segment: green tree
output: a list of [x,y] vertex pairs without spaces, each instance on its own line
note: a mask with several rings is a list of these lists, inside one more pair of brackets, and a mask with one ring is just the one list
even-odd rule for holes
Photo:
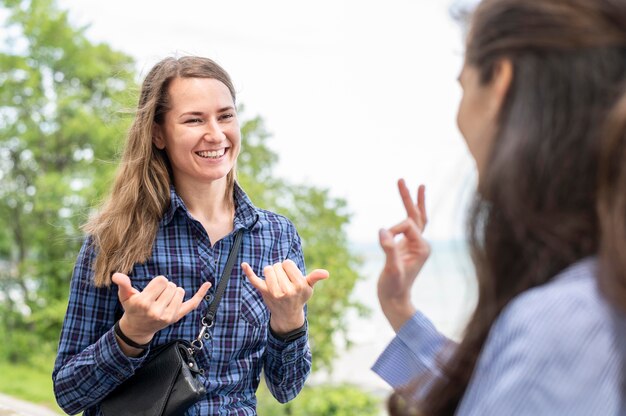
[[6,358],[15,361],[30,356],[23,351],[54,351],[67,298],[69,277],[81,240],[79,225],[85,220],[88,207],[94,204],[106,186],[118,146],[129,119],[120,116],[120,108],[129,107],[130,91],[136,90],[134,62],[129,56],[115,51],[104,44],[94,44],[85,37],[84,28],[74,29],[68,22],[67,12],[58,11],[51,0],[2,0],[0,4],[7,17],[3,25],[6,38],[0,52],[0,229],[0,296],[4,342],[1,347]]

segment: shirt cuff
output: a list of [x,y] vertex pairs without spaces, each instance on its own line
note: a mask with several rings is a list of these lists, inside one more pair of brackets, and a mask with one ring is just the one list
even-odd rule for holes
[[114,378],[117,383],[121,383],[134,374],[135,370],[141,366],[149,352],[149,348],[144,351],[139,357],[129,357],[124,354],[119,345],[112,327],[101,339],[95,346],[95,355],[98,365],[103,369],[105,374],[109,374]]
[[408,384],[417,377],[424,376],[428,373],[429,377],[440,375],[437,364],[440,359],[439,355],[448,342],[447,338],[438,332],[430,320],[418,311],[402,326],[395,337],[372,366],[372,370],[387,382],[392,388],[400,388]]
[[287,364],[295,363],[306,353],[308,340],[308,322],[306,322],[306,334],[292,341],[285,342],[275,337],[268,328],[268,353],[275,357],[280,362]]

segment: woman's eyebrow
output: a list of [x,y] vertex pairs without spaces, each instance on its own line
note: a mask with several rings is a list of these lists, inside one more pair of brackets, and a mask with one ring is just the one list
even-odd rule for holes
[[[191,115],[196,116],[205,115],[206,113],[202,111],[187,111],[183,113],[182,113],[179,117]],[[217,113],[221,113],[227,111],[231,111],[235,109],[233,106],[227,106],[222,108],[221,108],[216,111]]]
[[180,115],[181,116],[193,115],[196,116],[200,115],[204,115],[204,112],[200,111],[187,111],[189,112],[185,112]]

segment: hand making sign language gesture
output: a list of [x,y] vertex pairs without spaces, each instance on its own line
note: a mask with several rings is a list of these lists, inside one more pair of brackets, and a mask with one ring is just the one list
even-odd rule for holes
[[[127,275],[120,273],[115,273],[112,277],[112,282],[118,285],[118,294],[119,300],[125,312],[118,323],[122,333],[137,344],[148,344],[158,331],[178,321],[190,312],[198,307],[204,296],[211,286],[209,282],[204,282],[193,297],[183,303],[185,292],[184,288],[178,287],[164,276],[158,276],[151,280],[142,292],[131,286],[131,279]],[[138,355],[143,351],[125,344],[120,344],[123,351],[134,355]]]
[[259,279],[248,263],[242,263],[242,268],[251,283],[261,294],[263,299],[270,311],[270,325],[272,330],[279,335],[287,333],[304,325],[305,319],[303,307],[313,293],[313,286],[319,281],[329,277],[328,271],[321,269],[315,269],[305,277],[292,260],[287,259],[283,262],[264,267],[263,273],[266,280]]
[[[404,180],[400,179],[398,183],[399,192],[407,214],[407,218],[389,229],[380,229],[379,234],[380,244],[385,253],[386,261],[378,281],[378,297],[384,314],[396,332],[416,311],[410,300],[410,290],[419,272],[430,254],[430,246],[422,236],[427,220],[425,205],[425,185],[418,186],[417,201],[414,205],[409,191]],[[396,243],[393,237],[402,234],[402,238]]]

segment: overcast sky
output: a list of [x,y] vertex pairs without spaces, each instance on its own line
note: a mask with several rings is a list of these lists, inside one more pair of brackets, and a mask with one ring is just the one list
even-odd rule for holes
[[246,106],[243,117],[262,116],[272,136],[268,143],[280,158],[275,174],[293,181],[330,189],[331,195],[346,199],[353,218],[348,237],[354,242],[376,242],[378,228],[390,226],[404,217],[396,189],[396,178],[404,177],[413,189],[420,183],[427,184],[427,206],[431,220],[426,236],[432,239],[458,238],[462,234],[461,203],[472,189],[475,178],[474,167],[456,126],[455,115],[461,92],[456,80],[463,58],[463,40],[459,24],[450,17],[451,0],[319,0],[306,2],[289,0],[232,0],[217,2],[209,0],[134,0],[58,0],[76,24],[90,24],[87,34],[92,40],[104,42],[135,57],[142,77],[159,59],[167,56],[191,54],[206,56],[216,60],[230,73],[238,93],[238,101]]

